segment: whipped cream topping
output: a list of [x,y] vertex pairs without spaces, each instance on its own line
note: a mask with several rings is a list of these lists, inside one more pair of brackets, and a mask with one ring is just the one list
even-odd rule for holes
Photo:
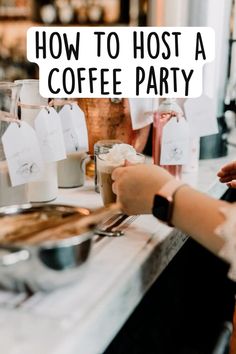
[[129,161],[131,163],[135,164],[144,162],[144,158],[143,155],[137,154],[136,150],[131,145],[127,144],[115,144],[109,151],[108,153],[99,155],[98,162],[98,166],[100,166],[100,169],[105,170],[105,169],[110,172],[116,167],[120,166],[124,166],[125,160]]

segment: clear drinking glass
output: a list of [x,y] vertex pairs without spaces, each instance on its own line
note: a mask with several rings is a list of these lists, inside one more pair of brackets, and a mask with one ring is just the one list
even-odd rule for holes
[[[19,94],[22,85],[18,84],[10,82],[0,82],[0,206],[4,206],[16,204],[23,204],[28,202],[27,185],[21,185],[13,187],[10,181],[9,171],[3,148],[2,141],[2,137],[9,125],[10,124],[10,119],[18,119],[17,113],[18,109],[17,102],[18,104]],[[9,121],[4,121],[4,119],[8,119]]]
[[98,179],[97,166],[97,157],[99,154],[103,154],[108,152],[115,144],[119,144],[124,143],[120,140],[113,139],[107,139],[105,140],[100,140],[95,143],[94,148],[94,155],[95,171],[94,178],[95,186],[95,190],[98,194],[100,192],[99,187]]
[[[124,167],[124,161],[121,163],[120,161],[116,163],[113,160],[113,162],[106,160],[106,156],[105,156],[108,151],[104,153],[97,155],[97,167],[98,179],[99,187],[101,195],[104,205],[105,205],[116,202],[116,195],[113,193],[112,186],[113,181],[111,177],[113,170],[118,167]],[[143,164],[145,161],[145,157],[143,154],[137,153],[136,154],[129,162],[134,165],[139,164]]]

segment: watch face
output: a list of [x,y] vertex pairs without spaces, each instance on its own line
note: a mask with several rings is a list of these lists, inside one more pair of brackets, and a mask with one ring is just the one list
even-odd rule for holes
[[155,195],[154,199],[153,210],[153,215],[155,216],[162,221],[167,222],[168,222],[169,211],[170,203],[166,198],[159,195]]

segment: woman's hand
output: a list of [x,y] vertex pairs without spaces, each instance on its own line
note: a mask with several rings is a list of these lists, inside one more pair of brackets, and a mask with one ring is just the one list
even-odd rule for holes
[[228,186],[234,188],[236,188],[236,161],[233,161],[223,166],[219,172],[217,174],[218,177],[220,177],[220,182],[225,183],[227,183]]
[[113,186],[113,191],[117,196],[117,201],[121,203],[123,212],[130,215],[141,214],[148,214],[152,212],[153,199],[155,194],[157,194],[161,187],[168,181],[173,178],[168,172],[161,168],[155,165],[130,165],[126,167],[120,167],[113,170],[112,177],[114,181]]

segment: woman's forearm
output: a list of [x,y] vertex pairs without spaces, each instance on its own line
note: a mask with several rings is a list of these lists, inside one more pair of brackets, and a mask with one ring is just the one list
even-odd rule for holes
[[176,192],[175,198],[172,222],[176,227],[188,234],[198,242],[214,253],[218,255],[219,250],[221,249],[224,243],[223,239],[216,235],[215,232],[216,227],[224,221],[224,217],[220,212],[219,208],[228,204],[223,201],[216,200],[187,186],[184,186]]
[[[185,185],[178,189],[174,198],[174,207],[172,221],[173,225],[187,233],[207,248],[217,254],[225,242],[219,236],[215,235],[215,228],[225,220],[220,211],[220,207],[229,204],[222,201],[216,200]],[[115,168],[112,174],[113,182],[113,191],[117,194],[118,200],[121,204],[123,212],[129,215],[140,214],[148,214],[152,211],[154,195],[159,193],[173,178],[167,171],[155,165],[138,165],[134,166]]]

